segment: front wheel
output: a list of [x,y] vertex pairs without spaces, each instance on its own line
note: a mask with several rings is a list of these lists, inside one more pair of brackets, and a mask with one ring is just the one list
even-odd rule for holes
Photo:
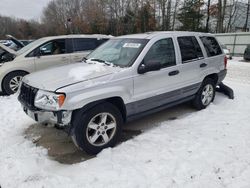
[[213,80],[209,78],[206,78],[203,82],[197,94],[196,95],[195,99],[193,100],[193,104],[195,108],[199,110],[204,109],[214,100],[215,94],[215,84]]
[[3,83],[3,89],[6,94],[10,95],[16,93],[19,87],[19,85],[22,79],[27,73],[26,73],[22,71],[15,71],[17,72],[12,72],[10,73],[4,78]]
[[123,120],[120,111],[113,105],[109,103],[102,103],[86,111],[82,110],[75,112],[72,123],[73,129],[72,139],[77,146],[89,154],[97,154],[103,149],[108,147],[112,147],[118,142],[121,135]]

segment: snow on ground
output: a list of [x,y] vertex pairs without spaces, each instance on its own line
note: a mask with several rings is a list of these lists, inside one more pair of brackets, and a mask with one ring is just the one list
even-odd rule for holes
[[45,148],[37,147],[30,141],[24,138],[23,133],[34,122],[22,112],[21,108],[15,96],[7,97],[0,97],[0,184],[2,188],[23,187],[27,188],[40,187],[98,187],[131,188],[136,187],[140,188],[151,187],[188,187],[193,188],[197,187],[216,188],[224,187],[233,188],[250,188],[250,182],[250,93],[250,64],[244,63],[235,58],[228,63],[228,76],[225,82],[235,90],[235,100],[230,100],[222,94],[217,94],[214,103],[204,110],[190,113],[175,120],[164,122],[140,135],[113,148],[106,149],[93,159],[73,165],[64,165],[50,159]]

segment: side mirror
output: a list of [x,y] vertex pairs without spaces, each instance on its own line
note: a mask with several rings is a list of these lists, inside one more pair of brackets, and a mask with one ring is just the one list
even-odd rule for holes
[[138,73],[141,74],[143,74],[147,72],[153,71],[157,71],[161,69],[161,65],[160,62],[156,61],[150,61],[144,62],[144,61],[139,65],[138,69]]

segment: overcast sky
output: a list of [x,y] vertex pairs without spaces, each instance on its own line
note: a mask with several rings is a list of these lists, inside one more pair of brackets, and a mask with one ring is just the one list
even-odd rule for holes
[[13,16],[18,18],[29,19],[27,20],[32,19],[39,20],[42,13],[43,8],[45,7],[50,0],[0,0],[0,15],[9,16]]

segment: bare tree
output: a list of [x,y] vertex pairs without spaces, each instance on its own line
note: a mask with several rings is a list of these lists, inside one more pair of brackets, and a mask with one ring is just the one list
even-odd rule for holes
[[248,24],[249,10],[250,4],[250,0],[248,0],[247,9],[246,16],[246,20],[244,25],[244,29],[243,29],[246,33]]
[[205,27],[206,32],[209,32],[209,26],[210,14],[210,10],[211,0],[208,0],[207,5],[207,14],[206,25],[206,29]]
[[167,4],[167,8],[166,21],[166,30],[170,30],[172,28],[170,28],[171,14],[171,10],[172,0],[168,0]]
[[218,0],[218,12],[217,27],[217,32],[221,32],[220,33],[224,32],[224,28],[223,28],[225,13],[227,2],[227,0]]
[[176,0],[175,3],[173,15],[172,28],[172,30],[175,30],[175,26],[177,11],[177,9],[179,5],[180,0]]
[[230,3],[229,7],[229,11],[227,25],[225,31],[225,32],[229,32],[231,31],[232,23],[234,23],[235,19],[235,17],[237,13],[238,9],[237,11],[237,2],[239,1],[235,0],[232,0]]

